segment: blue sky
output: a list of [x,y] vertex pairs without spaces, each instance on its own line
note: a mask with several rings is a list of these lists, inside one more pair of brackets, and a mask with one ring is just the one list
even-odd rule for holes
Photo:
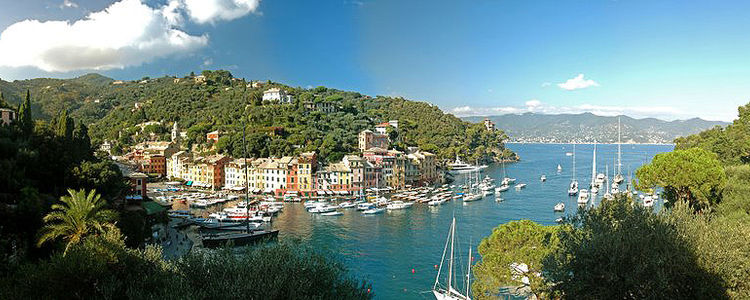
[[198,0],[124,1],[45,0],[41,1],[0,1],[0,78],[10,80],[37,77],[70,77],[94,71],[118,79],[135,79],[144,76],[181,75],[204,69],[228,69],[236,76],[251,79],[269,79],[295,86],[326,86],[373,95],[391,95],[431,102],[456,115],[479,115],[528,112],[569,113],[588,111],[603,115],[627,114],[632,116],[677,119],[700,117],[713,120],[733,120],[737,107],[750,101],[750,7],[749,1],[411,1],[347,0],[317,1]]

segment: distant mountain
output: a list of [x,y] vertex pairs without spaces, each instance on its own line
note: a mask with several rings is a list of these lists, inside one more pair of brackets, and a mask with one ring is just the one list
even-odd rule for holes
[[[563,142],[593,142],[608,143],[617,142],[617,117],[598,116],[591,113],[573,114],[544,114],[527,113],[523,114],[510,114],[486,117],[495,123],[497,127],[505,131],[511,142]],[[672,143],[675,138],[694,134],[716,126],[725,126],[730,123],[715,121],[708,121],[698,118],[685,120],[667,121],[652,118],[636,119],[626,116],[620,116],[621,121],[622,143]],[[481,122],[485,117],[466,117],[462,119],[472,122]]]

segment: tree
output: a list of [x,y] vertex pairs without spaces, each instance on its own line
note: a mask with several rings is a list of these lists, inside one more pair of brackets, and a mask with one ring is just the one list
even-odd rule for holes
[[555,296],[574,299],[726,299],[720,278],[703,268],[697,259],[695,250],[673,225],[643,206],[634,204],[624,196],[613,200],[603,201],[594,208],[579,210],[578,214],[569,220],[558,233],[559,245],[543,262],[544,275],[550,285]]
[[707,208],[719,202],[721,192],[727,181],[725,172],[715,154],[700,148],[689,149],[657,154],[650,163],[639,168],[636,172],[638,180],[636,187],[640,190],[651,190],[656,187],[664,188],[663,196],[669,206],[676,201],[686,201],[697,209]]
[[114,220],[115,214],[112,210],[103,209],[106,203],[95,190],[91,190],[87,193],[85,189],[76,190],[68,189],[69,196],[63,196],[59,199],[63,204],[53,204],[51,207],[53,211],[47,214],[43,219],[46,224],[41,230],[40,237],[37,244],[39,247],[45,243],[56,239],[61,238],[65,241],[65,247],[63,254],[65,255],[72,245],[79,243],[86,237],[92,234],[98,234],[112,228],[113,224],[107,223]]
[[25,137],[29,137],[33,134],[34,125],[32,115],[30,92],[31,91],[27,90],[26,97],[19,108],[18,124]]
[[521,220],[503,224],[494,229],[490,236],[482,240],[478,249],[482,259],[473,269],[475,280],[472,286],[473,293],[476,299],[492,299],[496,298],[502,287],[509,286],[520,287],[518,293],[529,292],[535,295],[542,295],[547,289],[542,273],[542,259],[557,247],[557,237],[555,233],[557,226],[544,226],[529,220]]

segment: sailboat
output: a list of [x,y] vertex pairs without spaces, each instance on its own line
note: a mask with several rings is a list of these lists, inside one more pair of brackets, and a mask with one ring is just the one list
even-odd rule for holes
[[[471,258],[472,249],[469,246],[469,255],[467,272],[466,277],[466,290],[464,294],[454,288],[455,283],[454,264],[454,252],[456,222],[455,217],[453,217],[449,233],[441,260],[441,261],[432,291],[436,299],[441,300],[469,300],[471,299],[469,295],[470,291]],[[444,287],[440,285],[440,276],[448,247],[450,244],[450,253],[449,260],[448,277],[446,281],[447,285]]]
[[574,196],[579,193],[578,192],[578,181],[576,180],[575,173],[575,144],[573,144],[573,163],[572,174],[572,178],[568,192],[569,196]]
[[618,117],[618,150],[617,165],[617,169],[616,174],[614,177],[613,182],[617,185],[621,184],[624,180],[624,178],[621,171],[621,126],[620,117]]
[[558,164],[557,167],[557,173],[561,173],[562,172],[562,168],[560,164]]
[[506,173],[505,163],[503,160],[502,164],[503,174],[503,178],[501,182],[501,185],[505,185],[509,186],[510,184],[515,182],[517,180],[514,178],[509,178]]
[[605,199],[609,200],[613,198],[612,194],[610,192],[609,177],[608,166],[609,165],[605,166],[606,174],[606,181],[605,179],[606,191],[604,195],[603,194],[603,199]]

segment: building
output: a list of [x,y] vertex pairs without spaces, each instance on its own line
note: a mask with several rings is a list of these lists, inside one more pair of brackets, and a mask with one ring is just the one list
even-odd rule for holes
[[220,136],[220,132],[217,130],[215,131],[214,131],[207,133],[206,138],[207,141],[216,142],[218,142]]
[[179,144],[181,137],[179,128],[178,123],[176,120],[173,124],[172,130],[171,133],[171,141],[176,144]]
[[387,134],[377,133],[369,130],[365,130],[359,133],[358,138],[359,150],[363,152],[371,148],[377,147],[384,149],[388,149],[389,145],[389,139]]
[[328,165],[325,169],[327,177],[327,184],[323,185],[328,189],[334,191],[348,191],[356,189],[353,184],[353,174],[352,169],[349,168],[345,162],[339,162]]
[[17,113],[14,110],[6,108],[0,108],[0,124],[2,125],[6,125],[10,124],[16,120],[18,116],[17,117]]
[[[249,159],[240,158],[227,162],[224,169],[224,177],[225,175],[224,187],[229,189],[236,188],[243,188],[248,187],[247,182],[254,182],[255,168],[251,166],[253,159],[247,158]],[[247,169],[246,171],[245,164],[247,160]],[[255,189],[254,185],[249,188]]]
[[189,181],[192,181],[191,185],[193,186],[217,189],[223,187],[225,181],[224,174],[225,164],[231,160],[230,158],[223,155],[211,155],[213,156],[195,158],[188,166],[189,171],[188,174],[188,178],[183,178]]
[[438,180],[439,176],[437,170],[435,155],[429,152],[419,150],[407,155],[412,164],[417,167],[418,173],[418,180],[415,182],[418,184],[423,184],[432,183]]
[[173,180],[181,179],[184,180],[189,176],[189,166],[192,162],[192,155],[185,151],[179,151],[170,156],[166,161],[167,173],[167,177]]
[[265,91],[264,92],[262,99],[264,101],[268,100],[269,101],[277,101],[282,104],[291,104],[293,99],[291,95],[288,95],[286,91],[282,89],[278,88],[272,88]]
[[375,147],[363,152],[363,157],[371,164],[376,177],[376,181],[375,186],[383,187],[385,186],[394,187],[394,188],[398,187],[398,180],[394,180],[394,169],[396,161],[396,157],[392,153],[387,150]]
[[485,118],[483,122],[484,122],[484,125],[487,131],[494,131],[496,130],[496,126],[494,122],[492,122],[489,118]]
[[143,142],[134,146],[132,151],[123,156],[130,164],[136,166],[138,171],[150,174],[155,174],[159,176],[168,176],[167,158],[171,156],[179,150],[172,142]]
[[314,152],[305,152],[300,154],[298,161],[297,173],[298,181],[298,189],[302,196],[312,196],[312,191],[316,189],[315,179],[315,175],[317,171],[317,154]]
[[282,193],[286,188],[288,170],[286,165],[281,164],[279,159],[269,159],[259,166],[258,171],[262,177],[263,185],[263,193]]
[[137,172],[133,172],[125,176],[129,178],[130,190],[128,191],[128,195],[126,195],[126,199],[131,200],[142,200],[147,199],[147,182],[148,176],[145,174]]

